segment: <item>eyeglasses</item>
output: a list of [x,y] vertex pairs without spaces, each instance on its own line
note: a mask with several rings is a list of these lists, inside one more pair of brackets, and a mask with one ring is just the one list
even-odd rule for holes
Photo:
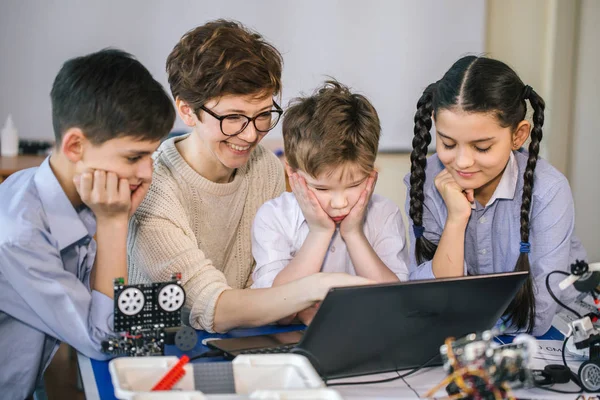
[[220,128],[222,133],[227,136],[235,136],[239,134],[252,122],[257,132],[265,133],[273,129],[277,124],[283,112],[280,106],[274,101],[273,105],[276,109],[263,112],[253,117],[252,118],[242,114],[231,114],[220,116],[203,106],[198,107],[213,117],[220,121]]

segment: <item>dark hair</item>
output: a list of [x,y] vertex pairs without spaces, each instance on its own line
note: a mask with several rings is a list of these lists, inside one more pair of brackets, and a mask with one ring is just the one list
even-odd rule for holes
[[334,80],[328,80],[310,96],[293,99],[285,113],[282,129],[286,159],[291,168],[295,170],[299,169],[316,178],[327,169],[334,166],[343,165],[348,162],[355,163],[362,172],[369,173],[373,170],[381,131],[380,122],[376,110],[366,97],[353,92],[347,87]]
[[[420,231],[415,243],[415,256],[418,264],[433,258],[437,247],[422,235],[424,192],[427,148],[431,141],[430,129],[432,125],[432,115],[443,109],[459,109],[466,112],[480,113],[493,113],[502,127],[508,127],[515,130],[526,114],[526,98],[533,108],[533,126],[529,148],[527,165],[524,174],[524,183],[520,216],[521,222],[520,234],[521,238],[521,251],[514,271],[529,271],[529,217],[534,180],[534,172],[538,156],[544,120],[545,101],[529,86],[525,85],[512,69],[500,61],[484,57],[467,56],[458,60],[445,74],[441,80],[428,86],[417,103],[417,111],[414,118],[414,127],[413,150],[411,154],[410,201],[409,214],[413,222],[415,232]],[[517,294],[504,315],[519,329],[526,327],[528,332],[532,331],[535,319],[535,302],[533,290],[533,282],[531,276]]]
[[51,92],[52,116],[56,145],[60,144],[65,131],[73,127],[79,127],[91,142],[97,145],[117,137],[131,136],[143,140],[160,140],[168,134],[175,121],[175,113],[172,102],[162,86],[155,80],[147,69],[130,54],[116,49],[103,49],[103,50],[66,61],[55,78]]
[[272,96],[281,93],[282,56],[276,48],[264,40],[261,35],[248,29],[238,22],[221,19],[209,22],[186,33],[175,46],[167,59],[166,68],[168,79],[173,97],[183,99],[196,113],[208,100],[227,95],[245,95]]

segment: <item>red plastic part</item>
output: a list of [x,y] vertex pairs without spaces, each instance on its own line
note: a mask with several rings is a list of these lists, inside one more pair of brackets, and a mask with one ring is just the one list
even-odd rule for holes
[[151,390],[154,391],[158,391],[171,390],[174,385],[185,375],[185,371],[182,367],[189,362],[189,356],[183,355],[179,360],[161,379]]

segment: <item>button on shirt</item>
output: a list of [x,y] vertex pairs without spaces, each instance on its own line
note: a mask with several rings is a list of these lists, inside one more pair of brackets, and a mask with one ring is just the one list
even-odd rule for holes
[[[536,315],[533,335],[542,335],[548,330],[557,309],[557,305],[546,290],[545,281],[547,274],[554,270],[570,271],[570,264],[577,259],[586,259],[586,254],[580,242],[574,235],[574,208],[572,194],[567,180],[562,174],[543,159],[539,159],[534,174],[534,184],[529,226],[531,250],[529,257],[536,301]],[[508,272],[513,271],[520,253],[520,211],[523,188],[523,175],[529,154],[523,149],[512,153],[495,192],[485,207],[475,200],[465,234],[465,274],[475,275]],[[436,155],[428,158],[424,190],[425,198],[423,216],[424,237],[433,243],[439,243],[447,216],[447,209],[443,199],[434,184],[434,178],[445,168]],[[411,218],[409,230],[411,244],[409,269],[411,279],[434,279],[431,260],[417,266],[414,253],[414,236]],[[553,275],[550,280],[553,292],[567,301],[577,296],[574,290],[559,291],[558,282],[564,277]],[[404,180],[408,188],[406,210],[408,216],[410,196],[410,173]]]
[[96,254],[96,243],[93,237],[96,227],[94,215],[87,207],[75,210],[53,173],[47,158],[39,168],[32,168],[15,173],[0,185],[0,281],[0,381],[0,391],[2,399],[22,399],[28,397],[40,382],[44,372],[62,340],[87,356],[98,359],[107,359],[106,355],[100,352],[102,340],[112,333],[113,300],[97,291],[90,291],[90,274]]
[[[286,267],[300,249],[309,233],[309,228],[294,194],[288,192],[264,204],[257,213],[252,227],[252,250],[256,263],[253,275],[253,288],[264,288],[271,287],[277,274]],[[366,238],[382,261],[401,281],[408,280],[408,258],[404,226],[399,209],[391,200],[374,194],[369,202],[363,227]],[[336,227],[321,268],[321,272],[342,272],[357,275],[344,241]]]

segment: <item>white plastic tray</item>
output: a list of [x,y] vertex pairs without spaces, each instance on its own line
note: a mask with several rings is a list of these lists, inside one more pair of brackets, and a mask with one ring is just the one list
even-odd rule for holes
[[193,366],[187,363],[184,367],[186,374],[169,392],[151,392],[150,390],[170,368],[178,362],[178,358],[173,356],[157,357],[125,357],[112,360],[108,365],[116,397],[123,400],[148,400],[160,398],[176,400],[213,400],[244,399],[277,400],[314,399],[337,400],[342,398],[335,390],[325,388],[324,383],[306,358],[296,354],[274,354],[270,355],[239,355],[232,362],[236,393],[229,394],[209,395],[194,390]]
[[227,395],[205,395],[198,391],[190,392],[178,392],[174,391],[168,392],[150,392],[134,395],[132,400],[239,400],[243,399],[254,400],[343,400],[339,393],[332,389],[321,389],[291,390],[258,390],[248,395],[239,395],[235,394]]

